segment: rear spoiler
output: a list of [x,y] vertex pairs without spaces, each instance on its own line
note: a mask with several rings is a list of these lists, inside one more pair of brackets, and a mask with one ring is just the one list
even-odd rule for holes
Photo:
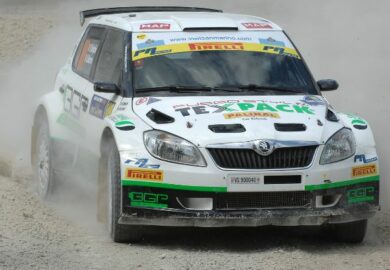
[[86,18],[102,15],[115,14],[121,13],[140,12],[219,12],[219,13],[223,12],[222,10],[206,8],[192,7],[170,6],[138,6],[134,7],[125,7],[103,8],[80,11],[80,23],[82,27]]

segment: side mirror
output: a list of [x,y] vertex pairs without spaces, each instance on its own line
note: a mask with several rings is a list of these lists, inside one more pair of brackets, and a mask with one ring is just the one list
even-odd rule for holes
[[117,85],[113,83],[95,82],[94,85],[94,91],[98,92],[107,93],[120,94],[120,90],[118,86]]
[[317,85],[318,85],[321,91],[330,91],[338,89],[339,83],[338,85],[337,81],[329,79],[324,79],[326,80],[321,80],[317,81]]

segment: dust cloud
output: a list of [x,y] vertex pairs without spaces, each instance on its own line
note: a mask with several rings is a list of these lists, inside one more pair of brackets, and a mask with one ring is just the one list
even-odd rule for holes
[[[218,0],[214,1],[120,1],[52,1],[46,0],[28,1],[0,0],[0,16],[7,18],[10,13],[20,17],[27,13],[31,16],[40,16],[49,20],[51,25],[43,36],[34,44],[28,44],[22,57],[4,61],[0,65],[1,88],[0,93],[0,109],[2,128],[0,134],[0,153],[6,158],[14,161],[14,172],[29,171],[30,133],[35,105],[40,96],[52,90],[56,74],[71,52],[81,33],[78,15],[79,10],[101,7],[139,5],[175,5],[198,6],[222,9],[226,12],[249,14],[264,17],[275,22],[285,29],[302,53],[316,79],[332,78],[338,80],[340,87],[337,92],[324,94],[335,108],[344,112],[356,113],[369,121],[375,135],[381,166],[383,207],[390,209],[390,200],[387,195],[390,191],[390,185],[387,180],[390,170],[386,165],[390,160],[390,145],[387,141],[389,134],[388,119],[390,115],[388,90],[390,83],[388,72],[389,55],[387,51],[390,23],[387,18],[390,11],[390,2],[385,0],[372,1],[300,0],[291,1],[275,0],[257,0],[227,1]],[[82,185],[84,189],[89,191],[87,196],[76,193],[62,192],[60,199],[74,204],[64,204],[61,209],[68,213],[73,212],[74,206],[85,200],[90,202],[85,210],[92,220],[94,206],[90,187],[75,175],[71,185]],[[23,33],[24,25],[19,25],[18,33]],[[35,32],[25,33],[27,39]]]

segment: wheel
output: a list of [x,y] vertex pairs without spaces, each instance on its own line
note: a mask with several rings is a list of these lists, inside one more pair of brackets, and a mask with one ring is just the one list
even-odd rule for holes
[[142,230],[141,226],[125,225],[117,223],[121,214],[122,196],[120,163],[120,159],[118,150],[114,140],[110,138],[107,143],[106,152],[102,154],[102,158],[100,164],[105,167],[98,170],[103,173],[106,185],[99,191],[105,193],[104,199],[106,199],[106,210],[104,211],[106,215],[106,222],[108,231],[112,240],[116,242],[139,242],[142,238]]
[[49,128],[48,123],[45,117],[39,117],[36,122],[37,134],[35,142],[35,161],[33,170],[34,170],[36,189],[39,197],[46,200],[50,198],[53,193],[55,182],[55,175],[52,163],[52,144],[50,138]]
[[337,240],[341,242],[352,243],[361,243],[364,239],[366,233],[367,225],[367,220],[362,220],[358,221],[348,223],[336,224],[335,223],[334,228],[335,236]]

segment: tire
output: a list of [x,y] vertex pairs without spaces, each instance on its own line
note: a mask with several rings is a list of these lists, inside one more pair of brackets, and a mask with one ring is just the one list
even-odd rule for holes
[[361,243],[364,239],[366,233],[367,225],[367,220],[362,220],[353,222],[348,223],[336,224],[334,226],[334,231],[336,239],[341,242],[352,243]]
[[41,116],[37,118],[35,125],[37,129],[37,134],[35,142],[35,154],[33,167],[35,179],[35,188],[38,194],[41,199],[47,200],[51,198],[53,194],[55,183],[55,176],[52,157],[53,155],[52,143],[50,137],[49,127],[48,122],[45,116]]
[[112,240],[119,243],[128,242],[137,242],[141,240],[143,234],[141,226],[125,225],[117,223],[121,215],[122,197],[120,159],[118,150],[114,140],[111,137],[107,142],[106,153],[101,154],[103,155],[99,166],[104,166],[98,170],[105,175],[105,187],[99,190],[104,192],[103,198],[106,199],[106,209],[102,212],[106,214],[106,222],[108,231]]

